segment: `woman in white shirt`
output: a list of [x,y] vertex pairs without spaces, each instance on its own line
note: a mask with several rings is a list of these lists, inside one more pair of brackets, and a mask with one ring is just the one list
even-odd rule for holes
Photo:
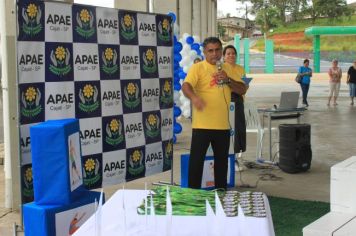
[[330,106],[330,102],[332,97],[333,97],[333,104],[334,106],[338,104],[337,103],[336,101],[339,93],[341,81],[342,73],[342,71],[340,67],[338,67],[338,62],[335,58],[332,62],[332,66],[329,70],[328,72],[329,78],[330,90],[329,94],[328,101],[327,105]]

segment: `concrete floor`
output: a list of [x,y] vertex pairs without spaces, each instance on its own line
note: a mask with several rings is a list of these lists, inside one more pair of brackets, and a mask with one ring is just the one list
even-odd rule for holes
[[[264,192],[268,195],[296,199],[329,202],[330,172],[330,167],[335,164],[350,157],[356,153],[354,141],[356,116],[356,106],[350,106],[347,88],[344,77],[337,106],[326,107],[328,92],[328,82],[326,74],[315,74],[311,86],[309,100],[310,106],[302,118],[302,122],[311,124],[311,140],[313,155],[311,168],[308,172],[296,174],[288,174],[276,168],[262,169],[245,169],[235,175],[236,188],[242,191],[247,189],[237,187],[243,183],[255,187],[247,190]],[[294,82],[295,74],[260,75],[251,75],[254,79],[251,83],[246,99],[255,102],[258,107],[269,107],[279,103],[280,91],[288,91],[299,90],[299,85]],[[183,125],[183,131],[178,137],[174,149],[174,160],[173,177],[175,182],[180,182],[180,154],[189,153],[191,129],[190,120],[182,118],[178,121]],[[12,235],[13,222],[20,224],[20,214],[4,208],[4,175],[3,168],[0,168],[0,235]],[[126,183],[124,188],[137,189],[143,189],[146,182],[149,185],[160,180],[170,182],[171,172],[164,173]],[[248,134],[247,141],[247,150],[243,155],[243,161],[254,161],[255,157],[256,139],[256,134]],[[122,189],[123,184],[104,188],[107,199],[117,190]],[[264,143],[263,156],[268,158],[268,149],[267,136],[265,136]],[[285,123],[296,122],[293,120],[273,122],[273,126],[277,127],[279,123]],[[278,142],[278,133],[273,133],[273,143]],[[275,154],[278,144],[273,147]],[[272,175],[274,178],[261,178]]]

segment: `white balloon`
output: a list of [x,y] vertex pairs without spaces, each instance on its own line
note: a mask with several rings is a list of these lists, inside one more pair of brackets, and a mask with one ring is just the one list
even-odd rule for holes
[[175,90],[174,91],[174,100],[176,103],[181,101],[179,101],[180,96],[179,92]]
[[183,106],[184,107],[190,107],[190,100],[188,99],[184,101]]
[[184,67],[185,66],[189,65],[189,64],[191,60],[191,57],[187,55],[188,56],[186,56],[182,59]]
[[197,52],[195,50],[191,50],[189,53],[190,57],[194,57],[194,60],[197,56]]
[[174,35],[179,36],[179,27],[177,23],[175,21],[174,26]]
[[188,100],[184,95],[181,95],[179,99],[180,103],[183,104],[184,104],[184,103],[187,99],[189,102],[189,98]]
[[187,118],[191,117],[190,113],[191,115],[191,111],[189,110],[184,110],[183,109],[182,114],[185,118]]
[[189,55],[189,51],[185,50],[181,50],[180,55],[181,53],[182,58],[186,56],[187,55]]
[[187,73],[188,73],[189,69],[189,66],[184,66],[183,69],[184,72]]
[[182,51],[186,51],[187,52],[191,51],[191,48],[189,44],[184,44],[182,48]]
[[193,36],[194,42],[198,43],[199,41],[200,43],[200,37],[196,35]]

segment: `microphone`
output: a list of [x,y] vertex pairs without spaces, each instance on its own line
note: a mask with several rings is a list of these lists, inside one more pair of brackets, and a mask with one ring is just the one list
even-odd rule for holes
[[222,70],[222,63],[219,59],[216,63],[216,67],[219,72]]
[[[222,71],[222,63],[219,59],[216,63],[216,67],[218,72]],[[220,80],[218,80],[217,83],[217,85],[223,85],[224,83],[224,81]]]

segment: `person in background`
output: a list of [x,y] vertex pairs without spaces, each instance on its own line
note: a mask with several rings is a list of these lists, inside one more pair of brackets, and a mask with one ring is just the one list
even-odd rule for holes
[[[239,153],[240,156],[241,153],[246,151],[246,126],[244,108],[244,102],[243,91],[239,91],[239,93],[232,92],[231,97],[231,101],[235,103],[235,119],[234,126],[235,124],[234,146],[234,153]],[[232,66],[233,72],[239,78],[238,82],[243,83],[242,77],[245,76],[245,72],[244,68],[236,63],[236,58],[237,52],[234,46],[229,45],[224,48],[223,52],[223,56],[224,62],[229,64]]]
[[200,57],[196,57],[198,58],[195,58],[193,62],[194,62],[194,64],[198,63],[202,61]]
[[333,104],[334,106],[337,105],[336,99],[337,100],[340,88],[342,73],[342,71],[340,67],[338,67],[338,62],[335,58],[332,62],[332,67],[328,70],[330,89],[329,96],[327,105],[330,106],[330,102],[333,96]]
[[306,58],[303,62],[303,66],[300,67],[298,71],[298,72],[302,77],[300,85],[301,85],[302,94],[303,100],[303,104],[308,107],[309,105],[307,99],[309,89],[312,75],[312,70],[309,66],[309,60],[307,59]]
[[231,99],[231,90],[236,92],[240,89],[244,89],[245,85],[241,88],[241,83],[236,83],[239,79],[237,75],[233,73],[231,66],[226,63],[221,64],[220,60],[222,56],[222,45],[220,40],[215,37],[209,37],[204,40],[203,45],[205,60],[195,64],[190,68],[182,86],[182,90],[185,96],[190,99],[193,106],[191,150],[190,152],[188,176],[188,187],[197,189],[201,188],[203,169],[206,152],[211,143],[214,155],[214,174],[215,188],[220,189],[226,189],[227,185],[227,175],[228,159],[230,140],[229,107]]
[[354,62],[353,60],[353,65],[349,68],[347,76],[347,83],[349,86],[350,92],[351,104],[349,105],[354,105],[354,98],[356,95],[356,59]]

